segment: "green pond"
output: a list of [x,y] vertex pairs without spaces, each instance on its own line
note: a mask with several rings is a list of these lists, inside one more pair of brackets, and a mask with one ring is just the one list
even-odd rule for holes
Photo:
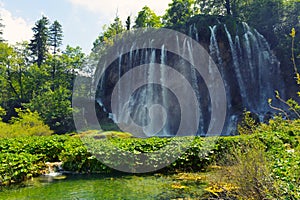
[[200,199],[204,194],[204,187],[203,183],[196,180],[184,180],[177,175],[163,175],[159,174],[151,175],[132,175],[116,174],[112,176],[104,175],[68,175],[64,180],[58,180],[48,177],[40,177],[26,182],[21,185],[1,188],[0,193],[0,199],[15,199],[19,200],[24,199],[75,199],[101,199],[110,200],[126,199],[130,200],[135,199],[180,199],[184,198],[194,199],[192,198]]

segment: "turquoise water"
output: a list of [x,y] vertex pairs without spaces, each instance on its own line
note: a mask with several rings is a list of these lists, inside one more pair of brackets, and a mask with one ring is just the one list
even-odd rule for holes
[[116,200],[121,199],[141,199],[145,200],[150,199],[166,199],[189,198],[195,198],[199,199],[203,194],[203,184],[193,181],[192,182],[179,180],[173,175],[168,176],[160,175],[141,176],[123,175],[106,176],[104,175],[72,175],[63,180],[54,180],[43,178],[38,178],[26,182],[21,188],[20,186],[16,187],[4,188],[0,193],[0,199],[28,199],[32,200],[37,199],[94,199]]

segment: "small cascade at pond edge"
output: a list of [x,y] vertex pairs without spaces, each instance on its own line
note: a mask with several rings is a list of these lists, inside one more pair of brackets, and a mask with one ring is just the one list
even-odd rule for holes
[[[131,80],[125,84],[120,86],[118,90],[118,98],[120,105],[117,105],[117,110],[116,115],[110,115],[115,122],[125,124],[130,122],[129,117],[138,125],[143,127],[144,136],[173,136],[176,132],[180,123],[180,107],[173,93],[167,88],[163,86],[168,79],[166,66],[172,67],[185,77],[189,82],[196,94],[199,104],[199,108],[193,108],[199,110],[199,127],[197,135],[205,136],[210,122],[211,107],[209,94],[202,77],[200,75],[190,63],[180,57],[168,51],[162,43],[161,49],[149,48],[145,48],[137,50],[133,50],[136,44],[133,42],[131,51],[126,54],[120,56],[104,73],[99,83],[96,99],[100,106],[104,107],[104,110],[111,113],[111,105],[110,98],[114,87],[123,75],[138,66],[144,65],[148,69],[138,75],[149,83],[141,87],[130,94],[130,99],[126,104],[127,106],[125,110],[122,104],[122,98],[132,91],[127,91],[134,84]],[[194,22],[187,29],[187,34],[206,48],[212,58],[217,65],[223,79],[226,91],[227,103],[227,116],[224,128],[222,134],[227,135],[234,134],[236,130],[237,124],[241,117],[244,110],[250,111],[254,113],[261,119],[273,112],[268,103],[269,97],[274,99],[274,91],[277,90],[284,96],[284,83],[281,75],[280,64],[272,52],[268,43],[264,37],[254,29],[249,27],[246,23],[239,23],[237,30],[233,31],[226,24],[218,23],[207,27],[208,32],[210,33],[209,37],[201,33]],[[190,54],[190,59],[194,59],[192,43],[186,40],[180,45],[178,38],[173,38],[180,51]],[[159,108],[161,117],[157,119],[152,117],[151,112],[157,111]],[[153,41],[145,38],[144,46],[150,47]],[[157,80],[163,85],[153,84]],[[160,107],[154,110],[156,104]]]
[[63,171],[62,166],[63,163],[61,162],[46,162],[45,164],[48,168],[48,173],[44,175],[47,176],[53,177],[62,175],[61,171]]

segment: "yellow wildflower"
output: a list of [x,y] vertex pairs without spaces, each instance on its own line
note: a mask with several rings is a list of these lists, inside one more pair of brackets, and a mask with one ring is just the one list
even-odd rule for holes
[[188,187],[182,185],[179,183],[175,183],[171,185],[172,188],[177,189],[183,189]]
[[293,39],[294,38],[296,34],[296,32],[295,28],[292,28],[290,35]]

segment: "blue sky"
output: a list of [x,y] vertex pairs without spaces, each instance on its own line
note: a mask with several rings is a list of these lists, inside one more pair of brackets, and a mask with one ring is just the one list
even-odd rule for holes
[[1,22],[5,25],[3,38],[12,44],[25,40],[30,40],[32,37],[32,33],[31,29],[36,21],[43,15],[47,16],[52,23],[56,19],[62,24],[64,33],[64,38],[63,42],[64,46],[69,45],[82,47],[84,52],[88,53],[92,47],[93,42],[102,31],[103,25],[108,24],[113,20],[117,13],[124,22],[129,14],[134,19],[143,6],[147,5],[159,15],[163,14],[172,0],[0,0],[0,14],[3,21]]

